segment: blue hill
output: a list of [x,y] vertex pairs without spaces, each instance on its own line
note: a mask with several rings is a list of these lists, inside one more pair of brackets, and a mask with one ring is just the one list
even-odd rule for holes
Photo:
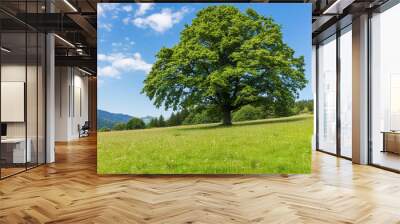
[[98,129],[105,128],[112,128],[115,123],[119,123],[121,122],[125,123],[129,121],[132,117],[132,116],[124,114],[118,113],[112,113],[107,111],[101,110],[97,110],[97,125]]

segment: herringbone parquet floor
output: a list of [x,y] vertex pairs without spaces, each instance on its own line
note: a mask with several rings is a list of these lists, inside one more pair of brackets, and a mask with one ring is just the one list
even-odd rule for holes
[[40,167],[10,178],[0,181],[0,223],[153,223],[303,223],[369,223],[373,224],[400,223],[400,175],[368,166],[353,165],[348,161],[317,152],[313,154],[313,174],[309,175],[215,176],[132,176],[128,175],[112,176],[97,176],[96,171],[96,139],[92,137],[81,141],[57,145],[57,163]]

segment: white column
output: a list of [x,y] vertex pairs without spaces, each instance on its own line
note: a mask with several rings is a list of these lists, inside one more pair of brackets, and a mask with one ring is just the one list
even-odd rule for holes
[[47,73],[46,82],[47,87],[46,96],[46,106],[46,116],[47,114],[46,120],[47,124],[46,129],[46,141],[47,145],[46,152],[46,163],[51,163],[55,161],[55,146],[54,142],[55,130],[55,43],[53,34],[47,34],[46,41],[47,49],[46,56],[47,68],[46,75]]
[[352,65],[353,63],[352,70],[353,75],[352,84],[352,92],[353,96],[352,107],[352,159],[354,163],[361,164],[368,164],[368,15],[365,14],[353,19],[352,30]]

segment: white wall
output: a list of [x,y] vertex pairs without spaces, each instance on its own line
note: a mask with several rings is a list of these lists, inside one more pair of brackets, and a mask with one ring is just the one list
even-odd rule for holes
[[55,86],[56,84],[55,99],[55,130],[55,141],[70,141],[79,138],[78,125],[82,126],[88,119],[88,78],[76,68],[68,67],[56,67],[56,79]]
[[69,127],[68,123],[69,111],[68,112],[69,105],[68,100],[69,102],[69,96],[68,96],[70,80],[69,73],[69,67],[56,67],[55,70],[55,128],[55,141],[68,141],[68,131]]
[[78,73],[80,74],[76,75],[77,70],[75,70],[74,81],[73,86],[74,84],[74,93],[73,91],[74,96],[72,96],[74,100],[74,108],[72,108],[73,113],[72,114],[71,127],[72,125],[71,135],[75,137],[79,137],[78,126],[78,125],[82,126],[85,122],[86,121],[88,121],[88,78],[81,75],[83,73]]

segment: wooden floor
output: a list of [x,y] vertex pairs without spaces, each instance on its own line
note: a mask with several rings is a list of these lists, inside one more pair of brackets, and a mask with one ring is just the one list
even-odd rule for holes
[[400,170],[400,155],[398,154],[393,153],[389,152],[383,152],[376,150],[373,155],[373,162],[378,165],[391,168],[396,170]]
[[96,175],[96,142],[94,137],[77,142],[57,145],[56,163],[40,167],[4,180],[0,181],[0,223],[168,223],[374,223],[400,223],[400,175],[372,167],[353,165],[348,161],[321,153],[315,153],[313,157],[313,174],[281,176],[277,175],[249,176],[100,176]]
[[8,168],[10,167],[4,168],[5,167],[1,168],[1,177],[5,177],[10,176],[17,173],[22,172],[26,170],[24,166],[24,168]]

